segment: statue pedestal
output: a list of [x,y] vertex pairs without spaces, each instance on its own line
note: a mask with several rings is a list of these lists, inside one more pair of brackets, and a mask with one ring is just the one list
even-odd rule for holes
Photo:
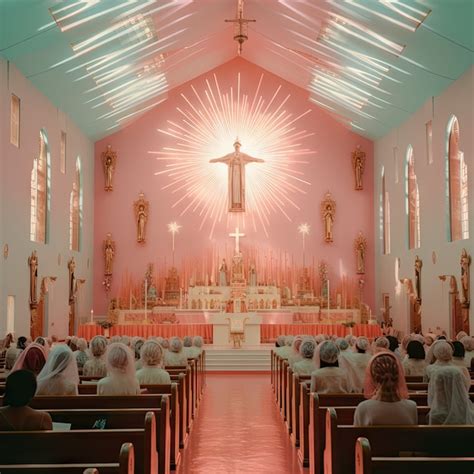
[[236,319],[243,320],[248,318],[244,325],[245,329],[244,332],[245,336],[244,345],[260,345],[260,333],[261,317],[255,313],[211,313],[209,316],[209,321],[213,326],[213,344],[221,346],[231,346],[229,335],[230,335],[230,323],[229,319]]

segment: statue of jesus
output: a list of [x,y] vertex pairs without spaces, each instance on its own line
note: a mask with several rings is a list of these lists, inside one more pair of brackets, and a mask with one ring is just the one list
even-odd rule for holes
[[223,157],[210,160],[210,163],[224,163],[228,165],[228,212],[245,212],[245,165],[252,162],[263,163],[264,159],[254,158],[244,153],[240,152],[241,144],[238,139],[233,144],[235,151],[224,156]]

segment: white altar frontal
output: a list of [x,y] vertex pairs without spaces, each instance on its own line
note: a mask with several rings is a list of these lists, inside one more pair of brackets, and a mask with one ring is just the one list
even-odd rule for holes
[[213,313],[208,315],[208,320],[213,326],[213,344],[219,346],[231,346],[230,332],[231,326],[236,327],[243,326],[244,334],[244,345],[253,346],[260,345],[260,327],[262,323],[262,319],[261,316],[253,312],[245,313]]

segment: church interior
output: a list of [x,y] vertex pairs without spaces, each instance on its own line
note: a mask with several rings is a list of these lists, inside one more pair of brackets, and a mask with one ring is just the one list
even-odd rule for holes
[[470,274],[474,245],[474,2],[468,0],[5,0],[0,1],[0,324],[0,472],[73,473],[281,473],[310,474],[474,472],[474,312],[469,304],[474,288]]

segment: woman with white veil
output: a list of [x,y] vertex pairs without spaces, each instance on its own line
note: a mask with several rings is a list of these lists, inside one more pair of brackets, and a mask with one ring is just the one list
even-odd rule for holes
[[108,346],[106,356],[107,376],[99,381],[97,385],[97,395],[135,395],[140,394],[140,387],[136,376],[134,355],[129,347],[122,343],[113,343]]
[[61,345],[53,348],[49,355],[45,365],[37,377],[38,387],[36,395],[40,396],[45,395],[59,396],[66,395],[78,395],[78,387],[79,379],[78,370],[75,357],[73,353],[69,347],[65,345]]
[[317,347],[314,355],[316,370],[311,373],[311,392],[326,393],[350,393],[350,388],[347,382],[347,376],[344,370],[339,367],[339,357],[340,351],[337,345],[332,341],[327,340],[321,343]]
[[443,424],[450,425],[467,424],[471,425],[474,424],[474,409],[469,397],[469,393],[466,389],[464,377],[461,371],[455,366],[446,365],[438,368],[433,374],[428,385],[428,403],[430,410],[428,417],[429,419],[429,424]]
[[183,349],[183,345],[182,340],[178,337],[173,337],[170,341],[169,350],[165,354],[164,358],[165,366],[187,366],[187,356]]
[[356,340],[353,351],[345,351],[341,354],[340,361],[340,366],[345,370],[350,389],[351,392],[360,393],[363,391],[366,371],[367,366],[372,356],[368,353],[369,347],[369,342],[367,338],[363,337],[358,337]]

